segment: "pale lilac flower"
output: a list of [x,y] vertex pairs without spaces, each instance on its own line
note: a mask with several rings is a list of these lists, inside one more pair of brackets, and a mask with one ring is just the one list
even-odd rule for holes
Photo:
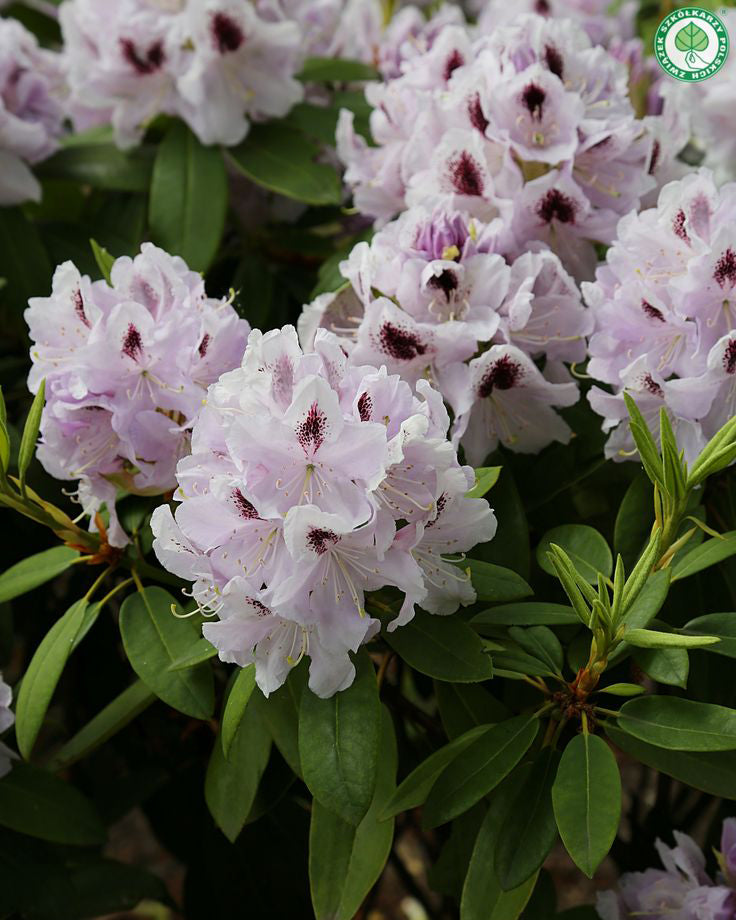
[[[3,681],[1,673],[0,676],[0,735],[12,726],[15,720],[15,716],[10,707],[12,702],[12,691],[9,685]],[[0,778],[8,773],[11,768],[11,764],[12,760],[17,758],[16,754],[4,744],[0,741]]]
[[642,401],[641,409],[655,421],[662,406],[680,429],[687,457],[692,460],[702,446],[734,412],[730,355],[736,327],[736,234],[733,227],[736,183],[717,187],[709,170],[702,169],[662,188],[656,207],[621,219],[616,239],[592,284],[583,284],[583,291],[596,323],[589,345],[589,374],[613,388],[613,395],[594,387],[590,395],[591,404],[605,417],[604,429],[613,431],[606,453],[620,459],[632,455],[633,447],[621,396],[624,388]]
[[29,386],[33,393],[46,378],[46,404],[42,418],[39,460],[57,479],[80,480],[78,497],[86,514],[93,514],[105,502],[111,519],[111,542],[121,546],[127,539],[117,523],[114,508],[117,487],[141,494],[159,494],[174,487],[176,462],[188,449],[191,426],[200,409],[208,385],[240,361],[249,328],[229,304],[207,298],[200,274],[190,271],[181,258],[171,256],[151,244],[144,244],[138,257],[116,259],[111,272],[111,285],[82,276],[70,261],[56,268],[50,298],[33,298],[25,314],[32,341]]
[[231,0],[173,0],[169,3],[150,3],[145,0],[124,0],[111,6],[103,0],[65,0],[58,12],[63,34],[67,76],[71,93],[69,111],[78,130],[112,120],[117,144],[125,148],[139,142],[150,121],[160,113],[182,117],[204,144],[237,144],[245,137],[251,121],[283,116],[303,96],[303,89],[294,76],[301,68],[304,55],[299,27],[293,22],[270,22],[260,17],[252,5]]
[[15,205],[27,200],[40,200],[41,189],[29,166],[45,159],[56,150],[62,133],[63,111],[61,104],[61,69],[58,55],[40,48],[34,35],[16,20],[0,18],[0,205]]
[[[310,688],[325,697],[351,684],[355,672],[349,654],[376,635],[381,623],[370,615],[369,592],[391,585],[406,596],[392,629],[412,618],[415,606],[428,598],[428,609],[449,613],[476,597],[465,573],[441,554],[458,554],[493,536],[496,522],[485,501],[463,498],[473,482],[472,470],[461,467],[447,436],[449,419],[438,394],[423,380],[414,388],[385,369],[349,363],[338,338],[318,329],[311,351],[302,352],[293,326],[265,334],[253,330],[240,368],[224,375],[209,389],[207,404],[193,427],[191,455],[179,461],[175,517],[167,505],[153,513],[154,549],[163,566],[192,582],[192,596],[204,612],[218,619],[205,625],[204,634],[218,649],[221,659],[243,665],[255,662],[257,683],[266,694],[276,689],[304,654],[310,657]],[[437,522],[437,538],[426,550],[419,539]],[[436,570],[450,569],[440,580],[425,559],[434,551]],[[444,507],[456,509],[443,525]]]
[[[599,894],[596,907],[601,920],[625,920],[636,917],[645,917],[655,920],[732,920],[736,917],[736,891],[727,875],[721,876],[714,882],[705,871],[705,858],[702,852],[688,835],[674,831],[676,846],[671,849],[658,840],[655,845],[665,870],[651,869],[638,873],[625,873],[620,879],[618,892],[608,891]],[[722,867],[729,865],[733,836],[734,818],[724,822],[719,860]]]

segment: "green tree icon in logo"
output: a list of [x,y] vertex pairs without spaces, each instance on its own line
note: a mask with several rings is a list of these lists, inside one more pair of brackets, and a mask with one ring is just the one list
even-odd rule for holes
[[685,62],[690,69],[697,69],[708,64],[697,52],[703,51],[708,47],[709,41],[706,32],[694,23],[690,22],[683,26],[675,36],[675,45],[677,49],[685,53]]

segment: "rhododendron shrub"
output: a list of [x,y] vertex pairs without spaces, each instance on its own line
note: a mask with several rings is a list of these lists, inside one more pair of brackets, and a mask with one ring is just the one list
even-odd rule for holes
[[648,4],[577,0],[418,2],[371,0],[0,0],[0,505],[5,513],[0,571],[0,915],[27,920],[121,917],[510,920],[736,920],[736,484],[736,188],[733,171],[732,61],[704,81],[679,84],[658,65],[651,40],[665,11]]

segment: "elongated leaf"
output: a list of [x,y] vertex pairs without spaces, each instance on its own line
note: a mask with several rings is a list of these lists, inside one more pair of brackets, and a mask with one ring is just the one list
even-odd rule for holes
[[467,810],[500,783],[520,760],[531,745],[538,731],[538,722],[535,717],[522,715],[494,726],[465,750],[462,757],[450,763],[440,775],[430,792],[424,811],[423,822],[425,827],[433,827],[446,822]]
[[529,880],[534,879],[557,838],[557,831],[552,803],[552,787],[557,773],[560,756],[559,752],[547,747],[538,754],[533,764],[525,765],[520,770],[508,811],[500,832],[495,854],[495,871],[503,889],[509,891],[517,888]]
[[0,824],[4,826],[31,836],[59,843],[84,846],[99,845],[105,840],[105,830],[90,802],[72,786],[60,780],[49,772],[24,763],[16,763],[8,774],[0,780]]
[[14,565],[0,575],[0,604],[22,595],[51,580],[66,570],[79,555],[76,551],[64,546],[58,546],[29,557]]
[[606,576],[610,576],[613,564],[612,554],[604,538],[593,527],[575,524],[556,527],[545,533],[537,548],[536,554],[538,563],[542,569],[552,576],[556,574],[547,556],[551,543],[560,546],[569,556],[580,575],[590,584],[596,584],[599,571]]
[[[666,600],[669,591],[670,581],[670,570],[666,569],[650,575],[642,589],[623,618],[622,623],[629,629],[644,628],[654,619]],[[617,647],[609,658],[609,664],[613,664],[631,649],[624,641]]]
[[156,697],[142,680],[136,680],[104,708],[58,751],[54,755],[49,765],[50,769],[57,770],[70,765],[93,751],[112,737],[155,701]]
[[618,829],[621,811],[621,780],[615,757],[606,743],[600,737],[586,733],[575,736],[564,750],[552,792],[555,817],[564,844],[574,862],[590,879],[610,849]]
[[112,284],[111,275],[111,271],[115,261],[115,257],[109,253],[107,249],[102,246],[94,239],[90,239],[90,244],[94,257],[103,279],[110,285]]
[[356,828],[326,808],[317,799],[313,802],[309,849],[309,871],[311,892],[316,920],[352,920],[364,899],[382,872],[392,846],[395,819],[383,820],[379,818],[394,790],[397,761],[397,753],[392,721],[388,711],[382,706],[379,764],[374,795],[367,812]]
[[673,750],[706,751],[720,751],[736,749],[736,711],[721,706],[673,697],[648,696],[626,702],[620,711],[618,725],[625,732],[648,743]]
[[612,695],[625,697],[642,695],[645,691],[645,688],[639,684],[625,683],[616,683],[603,687],[599,687],[597,692],[603,693],[607,693]]
[[505,602],[517,600],[533,595],[533,591],[524,579],[511,569],[474,559],[468,559],[460,566],[465,570],[470,572],[472,583],[477,595],[477,600],[487,602]]
[[331,83],[336,82],[347,83],[379,79],[379,74],[374,68],[358,60],[354,60],[326,57],[309,57],[305,62],[302,70],[297,78],[303,82],[322,82]]
[[736,659],[736,612],[728,613],[713,613],[698,617],[688,622],[682,631],[691,634],[717,635],[720,640],[717,644],[706,646],[703,650]]
[[236,148],[230,148],[227,153],[236,166],[253,181],[265,188],[303,202],[316,205],[339,204],[341,197],[341,186],[337,174],[332,167],[315,161],[319,150],[301,132],[277,123],[254,125],[244,142]]
[[630,485],[619,508],[614,527],[614,550],[623,556],[628,571],[632,568],[642,547],[646,544],[650,535],[653,516],[653,492],[651,483],[644,473],[640,472]]
[[634,646],[647,649],[655,649],[676,648],[685,649],[713,645],[720,640],[715,636],[690,636],[678,633],[668,633],[645,629],[626,629],[624,635],[625,641]]
[[185,670],[200,664],[211,659],[217,655],[217,650],[205,637],[200,637],[190,648],[185,655],[178,659],[169,666],[169,671],[176,671]]
[[150,192],[149,217],[153,240],[167,250],[181,256],[193,270],[206,271],[215,256],[224,230],[228,198],[227,179],[223,157],[220,148],[203,146],[183,121],[174,121],[158,148],[154,165]]
[[481,640],[472,628],[458,618],[434,616],[418,610],[412,621],[394,632],[385,634],[385,639],[398,654],[413,668],[436,679],[451,682],[477,682],[493,677],[492,659],[484,652]]
[[736,553],[736,530],[723,534],[721,538],[712,538],[705,541],[683,557],[674,567],[672,574],[673,581],[688,577],[722,561]]
[[506,604],[484,610],[474,616],[469,622],[475,627],[502,625],[531,626],[538,625],[579,625],[580,619],[571,607],[559,604],[550,603],[523,602],[514,604]]
[[509,709],[500,702],[482,686],[475,684],[457,684],[435,681],[434,685],[441,721],[448,738],[453,739],[478,726],[504,721],[511,717]]
[[239,670],[231,688],[223,713],[220,734],[224,756],[228,758],[230,748],[235,738],[247,706],[255,687],[255,665],[250,665]]
[[301,696],[301,687],[296,680],[304,670],[304,664],[291,672],[285,684],[274,693],[270,694],[262,709],[262,715],[275,744],[293,772],[298,776],[302,776],[298,742],[299,712]]
[[16,710],[16,735],[19,749],[24,758],[29,758],[49,705],[52,696],[70,654],[84,618],[87,602],[82,599],[73,604],[62,617],[57,620],[41,642],[26,671],[19,691]]
[[367,653],[363,651],[356,656],[357,677],[351,686],[328,699],[321,699],[310,691],[305,691],[302,696],[299,718],[299,751],[304,780],[315,799],[348,823],[356,827],[369,809],[375,791],[378,761],[380,711],[375,672]]
[[188,619],[178,619],[171,614],[171,607],[176,601],[169,593],[158,587],[150,587],[126,598],[121,608],[119,623],[125,651],[134,670],[153,692],[171,706],[195,718],[206,719],[211,718],[214,708],[213,670],[205,665],[183,670],[170,670],[171,665],[182,658],[199,637],[197,627]]
[[689,658],[687,650],[683,648],[637,648],[633,654],[633,658],[638,667],[651,678],[662,684],[686,688],[689,671]]
[[65,147],[37,167],[39,175],[50,178],[64,179],[108,190],[135,192],[147,192],[150,184],[152,160],[152,152],[150,148],[139,148],[129,153],[123,152],[111,143],[91,143]]
[[476,478],[474,487],[467,493],[466,497],[471,498],[482,498],[497,482],[501,472],[501,466],[495,467],[479,467],[474,470]]
[[647,765],[686,784],[709,794],[729,799],[736,799],[736,751],[696,752],[671,750],[649,744],[628,734],[609,722],[604,729],[608,735],[618,748]]
[[494,871],[494,858],[499,839],[501,827],[508,810],[510,797],[505,791],[514,778],[510,778],[494,794],[490,807],[476,836],[462,890],[460,910],[460,920],[516,920],[520,916],[530,897],[536,882],[536,874],[514,891],[503,891]]
[[25,486],[26,473],[35,452],[45,400],[45,379],[40,385],[33,401],[27,417],[21,439],[18,458],[18,471],[22,491]]
[[490,725],[481,725],[470,729],[430,755],[403,780],[390,799],[380,816],[382,820],[423,804],[437,778],[447,765],[457,757],[473,742],[489,729]]
[[216,824],[232,843],[236,840],[252,808],[261,778],[268,762],[271,745],[270,735],[255,706],[245,710],[230,742],[229,753],[225,756],[222,739],[218,737],[215,741],[210,758],[205,779],[205,798],[210,812]]
[[509,636],[526,652],[544,663],[552,673],[561,673],[564,661],[564,654],[561,644],[553,632],[547,626],[534,626],[526,628],[516,626],[509,629]]

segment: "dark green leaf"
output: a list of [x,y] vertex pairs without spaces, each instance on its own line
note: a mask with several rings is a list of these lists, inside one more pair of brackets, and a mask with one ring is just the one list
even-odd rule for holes
[[224,756],[228,757],[230,748],[234,740],[248,703],[255,687],[255,665],[250,665],[238,671],[227,699],[222,718],[221,727],[221,738]]
[[79,553],[65,546],[57,546],[27,558],[8,569],[0,575],[0,604],[24,594],[56,577],[68,568],[75,559],[79,558]]
[[645,764],[690,786],[712,795],[729,799],[736,799],[736,751],[712,752],[708,753],[671,750],[650,744],[633,737],[609,722],[605,730],[611,739],[621,750]]
[[271,744],[270,735],[256,707],[248,707],[240,720],[230,744],[228,756],[223,752],[223,740],[219,737],[215,740],[208,766],[205,782],[205,798],[210,812],[216,824],[232,843],[236,840],[252,808],[261,778],[268,762]]
[[367,653],[363,651],[356,656],[357,673],[354,683],[349,688],[323,700],[307,689],[302,695],[299,719],[299,753],[305,783],[318,801],[348,823],[357,826],[368,811],[375,792],[378,762],[380,711],[375,672]]
[[503,721],[510,717],[510,711],[483,687],[477,684],[455,684],[435,680],[434,685],[440,715],[445,732],[450,739],[458,737],[476,726]]
[[45,381],[43,379],[34,398],[25,423],[21,439],[18,457],[18,468],[21,490],[25,490],[25,480],[27,471],[35,452],[45,400]]
[[274,693],[270,694],[262,709],[262,715],[277,748],[295,774],[301,777],[302,773],[299,755],[298,738],[299,713],[301,694],[295,680],[304,670],[304,666],[293,669],[285,684]]
[[51,769],[57,770],[72,764],[94,750],[123,728],[157,698],[142,681],[137,680],[127,688],[106,706],[54,755],[49,765]]
[[632,568],[642,548],[649,539],[653,517],[653,492],[651,483],[644,473],[640,472],[630,485],[620,506],[616,519],[614,531],[614,550],[621,554],[628,570]]
[[537,548],[536,556],[539,566],[550,575],[556,575],[555,570],[547,556],[551,543],[559,546],[566,552],[580,575],[590,584],[597,584],[598,572],[610,577],[613,566],[612,554],[605,540],[598,531],[586,525],[572,524],[553,528],[545,533]]
[[462,564],[462,568],[470,573],[473,586],[476,591],[478,600],[486,602],[505,602],[517,600],[532,595],[533,591],[526,581],[513,570],[475,559],[468,559]]
[[384,633],[386,641],[409,665],[418,671],[440,680],[451,682],[478,682],[492,677],[493,671],[491,659],[483,650],[482,642],[474,630],[459,618],[434,616],[418,610],[411,622],[393,632]]
[[736,531],[732,531],[722,535],[722,537],[709,539],[693,549],[677,562],[672,572],[672,580],[675,581],[692,575],[720,562],[736,553]]
[[551,673],[561,674],[564,661],[564,654],[561,644],[553,632],[547,626],[534,626],[526,628],[515,626],[509,629],[509,636],[528,654],[544,663]]
[[337,58],[317,57],[309,57],[305,62],[302,70],[297,78],[303,82],[321,82],[330,83],[339,82],[344,83],[374,80],[379,78],[378,72],[372,67],[361,61]]
[[552,803],[552,788],[560,760],[559,752],[549,747],[541,751],[532,764],[525,765],[515,775],[516,779],[507,814],[500,831],[495,853],[495,871],[503,889],[507,892],[517,888],[532,879],[536,880],[536,875],[558,837]]
[[470,621],[476,628],[481,626],[506,625],[528,626],[539,625],[579,625],[580,621],[573,609],[568,606],[552,603],[523,602],[514,604],[506,604],[484,610],[474,616]]
[[7,281],[2,295],[13,307],[12,314],[19,317],[25,309],[29,298],[46,295],[49,290],[52,267],[36,227],[25,215],[20,208],[2,207],[0,211],[0,276]]
[[211,659],[217,655],[217,650],[205,637],[200,637],[191,646],[186,654],[169,666],[169,671],[174,671],[185,670],[200,664]]
[[19,749],[24,758],[29,758],[53,694],[73,647],[75,639],[81,627],[87,605],[86,599],[75,602],[54,624],[39,645],[25,673],[18,695],[16,714],[16,736]]
[[339,204],[341,199],[341,185],[337,174],[332,167],[316,162],[318,148],[309,142],[301,132],[277,123],[254,125],[246,139],[239,147],[229,149],[228,154],[239,169],[254,182],[270,190],[305,203],[317,205]]
[[673,697],[648,696],[628,701],[620,710],[618,725],[623,731],[648,743],[672,750],[707,751],[720,751],[736,749],[736,711],[721,706]]
[[175,121],[171,125],[158,149],[153,169],[149,207],[150,228],[153,240],[165,249],[182,257],[193,270],[205,272],[215,257],[224,229],[228,198],[227,178],[223,156],[219,148],[203,146],[190,129],[182,121]]
[[126,598],[121,607],[119,623],[125,651],[134,670],[153,692],[168,704],[194,718],[209,719],[214,711],[214,694],[212,669],[205,665],[185,670],[170,670],[170,666],[183,657],[198,638],[198,628],[191,620],[175,618],[170,610],[176,599],[160,587],[150,587]]
[[380,816],[394,790],[397,756],[393,725],[388,711],[382,706],[379,764],[374,795],[367,812],[356,828],[326,808],[317,800],[313,801],[309,848],[309,864],[310,886],[316,920],[352,920],[364,899],[382,872],[392,846],[394,827],[394,819],[381,820]]
[[450,763],[440,775],[430,792],[425,808],[423,822],[425,827],[433,827],[442,824],[463,813],[499,784],[520,760],[533,742],[538,730],[537,717],[523,715],[495,725],[465,750],[462,757]]
[[0,824],[25,834],[54,842],[84,846],[99,845],[105,840],[105,830],[90,802],[72,786],[60,780],[49,772],[24,763],[16,763],[8,774],[0,780]]
[[42,163],[37,169],[39,176],[58,179],[64,179],[98,188],[131,192],[147,192],[150,184],[152,163],[152,151],[145,148],[139,148],[129,153],[120,150],[112,144],[100,143],[91,143],[84,145],[67,146]]
[[704,647],[704,650],[732,658],[736,658],[736,613],[730,612],[728,613],[713,613],[698,617],[688,622],[682,630],[690,634],[702,634],[718,636],[721,641],[715,644]]
[[638,667],[646,674],[658,683],[686,688],[689,670],[689,658],[687,650],[682,648],[636,648],[633,653],[633,658]]
[[552,792],[555,816],[562,840],[576,865],[590,878],[608,852],[617,833],[621,811],[621,780],[615,757],[607,744],[600,737],[586,733],[575,736],[564,751]]
[[430,755],[405,778],[391,797],[380,817],[382,820],[423,804],[436,779],[448,764],[461,754],[467,747],[489,729],[489,725],[481,725],[470,729]]

